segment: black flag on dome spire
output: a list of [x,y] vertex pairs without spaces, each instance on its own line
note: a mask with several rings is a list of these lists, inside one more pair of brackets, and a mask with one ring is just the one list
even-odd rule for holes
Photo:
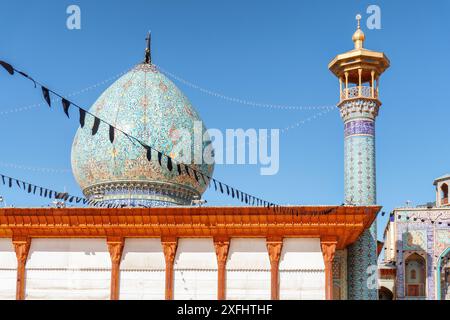
[[151,58],[151,32],[149,31],[146,38],[147,44],[145,52],[145,58],[144,62],[147,64],[151,64],[152,63]]

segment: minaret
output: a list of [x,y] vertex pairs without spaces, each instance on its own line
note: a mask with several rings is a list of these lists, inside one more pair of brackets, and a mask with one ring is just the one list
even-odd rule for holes
[[[353,35],[354,49],[345,53],[337,55],[328,66],[331,72],[338,77],[340,100],[338,106],[344,125],[344,169],[345,203],[349,205],[376,205],[375,134],[375,120],[381,105],[379,98],[379,79],[382,73],[388,68],[390,63],[384,53],[368,50],[363,47],[365,36],[360,26],[361,15],[357,14],[356,18],[358,23],[357,29]],[[364,232],[358,240],[348,248],[348,259],[347,263],[348,275],[348,299],[363,299],[378,300],[376,276],[377,255],[376,248],[377,239],[376,228],[376,221],[372,226]]]

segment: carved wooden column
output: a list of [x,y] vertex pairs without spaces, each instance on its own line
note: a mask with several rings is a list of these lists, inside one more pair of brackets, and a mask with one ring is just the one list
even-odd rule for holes
[[25,267],[27,259],[30,246],[30,238],[13,238],[13,244],[15,251],[17,259],[17,269],[16,292],[16,300],[25,300]]
[[333,272],[332,268],[336,247],[336,241],[332,240],[321,240],[321,244],[322,252],[324,258],[325,272],[325,296],[327,300],[333,300]]
[[119,300],[119,287],[120,265],[124,244],[123,238],[108,238],[107,241],[108,249],[110,254],[112,266],[111,271],[111,278],[110,299],[113,300]]
[[279,261],[283,244],[281,239],[267,239],[266,243],[270,260],[271,266],[271,300],[279,300]]
[[163,251],[164,251],[166,267],[165,268],[165,300],[173,300],[174,296],[173,292],[174,282],[173,266],[177,248],[177,241],[176,237],[171,239],[162,239]]
[[218,300],[225,300],[226,296],[226,264],[228,255],[229,247],[229,239],[214,239],[214,242],[217,259],[218,265],[218,289],[217,294]]

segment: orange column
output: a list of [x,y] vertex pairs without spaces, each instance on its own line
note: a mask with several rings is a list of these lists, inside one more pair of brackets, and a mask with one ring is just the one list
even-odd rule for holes
[[17,259],[17,269],[16,292],[16,300],[25,300],[25,267],[27,259],[30,246],[30,238],[13,238],[13,244],[15,251]]
[[279,300],[279,261],[281,253],[282,247],[282,239],[267,239],[266,243],[270,260],[271,266],[271,300]]
[[174,262],[177,246],[177,241],[175,237],[171,239],[162,239],[163,251],[164,251],[166,267],[165,270],[165,300],[173,300],[174,297],[173,292],[173,282],[174,278],[173,273],[173,268]]
[[228,255],[229,245],[229,239],[214,239],[214,242],[217,259],[218,265],[218,289],[217,294],[218,300],[225,300],[226,296],[226,264]]
[[111,271],[111,278],[110,299],[113,300],[119,300],[119,285],[120,265],[124,244],[123,238],[108,238],[107,241],[108,249],[110,254],[112,266]]
[[332,268],[336,247],[336,241],[332,240],[322,240],[321,243],[322,252],[324,260],[325,270],[325,295],[327,300],[333,300],[333,272]]

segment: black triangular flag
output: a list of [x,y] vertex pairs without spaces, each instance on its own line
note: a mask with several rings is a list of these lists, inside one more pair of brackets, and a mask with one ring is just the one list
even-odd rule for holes
[[216,181],[217,180],[213,179],[214,187],[215,187],[215,191],[217,191],[217,186]]
[[186,165],[184,165],[185,169],[186,172],[188,176],[190,176],[189,169],[190,168]]
[[73,197],[72,195],[68,201],[71,203],[72,203],[74,199],[74,195]]
[[62,98],[62,102],[64,113],[68,116],[66,117],[70,118],[69,115],[69,108],[71,103],[67,100],[64,98]]
[[144,146],[144,147],[146,150],[146,156],[148,161],[151,161],[152,155],[152,151],[150,147],[148,146]]
[[162,153],[158,151],[158,160],[160,167],[162,164]]
[[14,73],[14,68],[9,64],[3,61],[0,61],[0,65],[4,67],[7,72],[11,75],[15,74]]
[[220,192],[223,193],[223,188],[221,183],[219,181]]
[[10,189],[12,186],[12,178],[9,178],[9,182],[8,183]]
[[226,185],[227,193],[228,196],[230,194],[229,187],[230,186]]
[[6,176],[2,175],[1,174],[2,180],[3,185],[5,185],[5,177]]
[[231,188],[232,196],[233,199],[235,196],[234,190],[235,189]]
[[42,90],[43,96],[49,106],[50,108],[51,106],[51,102],[49,93],[49,89],[45,88],[47,87],[42,87]]
[[36,194],[37,186],[34,186],[33,190],[33,194]]
[[177,170],[179,175],[183,174],[182,173],[181,169],[181,165],[179,164],[177,164]]
[[94,117],[94,123],[92,129],[92,135],[95,135],[98,131],[100,123],[100,119],[96,117]]
[[111,143],[115,142],[114,141],[114,127],[110,125],[109,128],[109,138]]
[[173,167],[172,163],[172,159],[169,157],[167,157],[167,167],[169,171],[172,171]]
[[86,112],[85,110],[80,108],[79,111],[79,121],[81,128],[83,128],[85,124],[85,118]]
[[28,186],[28,193],[31,193],[32,191],[32,187],[30,183]]

